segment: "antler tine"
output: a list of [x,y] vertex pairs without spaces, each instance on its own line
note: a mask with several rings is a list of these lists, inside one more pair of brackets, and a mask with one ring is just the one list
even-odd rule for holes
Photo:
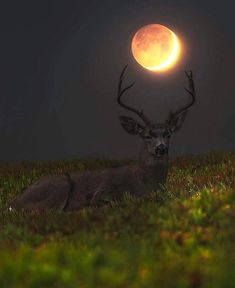
[[121,100],[122,95],[128,90],[132,87],[134,86],[135,82],[132,83],[124,88],[122,88],[122,85],[125,72],[128,66],[128,64],[127,64],[122,71],[119,78],[118,90],[118,94],[117,101],[119,105],[126,109],[135,113],[143,120],[146,125],[148,125],[152,122],[143,114],[143,110],[139,111],[134,108],[131,107],[123,103]]
[[187,109],[188,109],[194,104],[196,99],[195,98],[195,88],[193,78],[193,74],[191,70],[189,73],[186,71],[184,71],[188,79],[189,83],[189,88],[184,88],[192,97],[191,101],[185,106],[184,106],[175,112],[171,114],[169,121],[169,123],[170,123],[180,114],[187,111]]

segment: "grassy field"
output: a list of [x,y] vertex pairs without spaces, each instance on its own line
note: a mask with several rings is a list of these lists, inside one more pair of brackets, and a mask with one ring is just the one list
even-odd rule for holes
[[10,200],[25,187],[43,175],[54,173],[118,166],[132,161],[98,160],[57,161],[52,163],[25,163],[0,165],[0,287],[102,287],[106,288],[119,287],[127,288],[142,287],[150,288],[155,287],[206,287],[210,288],[223,287],[235,287],[235,153],[211,153],[213,154],[175,159],[171,161],[168,180],[164,191],[154,193],[145,199],[140,200],[132,199],[127,193],[121,204],[113,203],[112,207],[88,209],[73,213],[10,213],[7,209]]

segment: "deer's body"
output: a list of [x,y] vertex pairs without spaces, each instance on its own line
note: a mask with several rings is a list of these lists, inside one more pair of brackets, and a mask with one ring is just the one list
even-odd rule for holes
[[143,147],[140,153],[139,161],[138,165],[118,167],[97,171],[76,172],[68,174],[47,176],[43,177],[23,191],[23,193],[14,199],[11,206],[14,209],[51,209],[67,211],[79,210],[88,206],[99,206],[109,202],[115,199],[120,199],[124,192],[128,192],[134,196],[140,197],[157,190],[165,183],[167,177],[168,167],[168,160],[169,140],[172,133],[180,129],[185,118],[189,107],[191,107],[195,101],[195,92],[192,73],[186,74],[189,81],[189,89],[185,88],[192,97],[191,102],[174,113],[170,111],[169,117],[165,123],[159,124],[154,124],[140,111],[130,107],[122,102],[121,97],[127,90],[133,86],[132,84],[123,89],[122,87],[123,77],[127,67],[126,65],[121,74],[119,81],[117,102],[124,108],[137,114],[143,121],[144,125],[140,124],[133,118],[126,116],[120,116],[121,126],[130,134],[135,135],[139,135],[143,141]]
[[168,160],[166,158],[165,160],[153,166],[154,162],[147,166],[144,162],[139,165],[131,165],[95,171],[77,172],[71,173],[68,175],[52,175],[43,177],[24,190],[22,194],[16,197],[12,203],[11,208],[16,209],[22,208],[27,210],[38,209],[48,209],[69,211],[78,210],[90,206],[98,206],[109,203],[113,200],[119,200],[125,191],[136,197],[140,197],[146,195],[150,192],[155,191],[160,188],[160,185],[165,183],[167,175]]

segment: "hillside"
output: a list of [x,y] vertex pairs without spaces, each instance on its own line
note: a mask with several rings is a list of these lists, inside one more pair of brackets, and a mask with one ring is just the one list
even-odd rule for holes
[[44,162],[29,162],[0,165],[0,287],[144,287],[148,288],[155,287],[234,287],[235,277],[235,153],[212,153],[212,154],[173,159],[170,164],[169,177],[164,191],[152,193],[148,198],[137,200],[132,198],[127,194],[121,203],[114,203],[109,207],[86,209],[76,213],[11,213],[7,209],[11,199],[25,187],[43,175],[47,174],[108,167],[113,167],[132,162],[131,160],[122,161],[105,159]]

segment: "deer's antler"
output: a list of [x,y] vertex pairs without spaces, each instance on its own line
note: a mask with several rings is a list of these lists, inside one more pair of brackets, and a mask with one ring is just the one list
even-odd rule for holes
[[188,79],[189,83],[189,88],[185,88],[185,89],[191,96],[192,97],[190,102],[186,105],[174,112],[170,111],[170,115],[168,119],[168,122],[170,126],[177,118],[180,114],[186,113],[189,108],[195,103],[195,88],[194,84],[192,71],[189,72],[191,73],[187,73],[185,70],[185,73]]
[[136,83],[134,82],[124,88],[122,86],[124,75],[126,70],[128,66],[127,64],[122,71],[120,77],[119,76],[118,93],[117,100],[118,104],[122,106],[124,108],[135,113],[143,120],[146,125],[148,125],[152,122],[148,119],[148,117],[144,115],[143,110],[139,111],[134,108],[131,107],[123,103],[121,100],[122,95]]

